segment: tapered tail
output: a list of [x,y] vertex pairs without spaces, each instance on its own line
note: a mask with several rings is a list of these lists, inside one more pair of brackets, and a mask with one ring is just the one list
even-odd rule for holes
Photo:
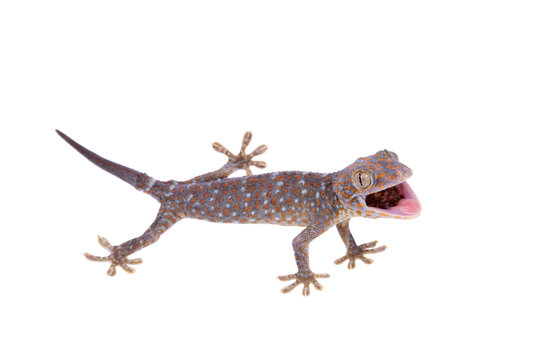
[[93,163],[102,169],[114,175],[138,189],[147,193],[159,200],[156,190],[156,185],[162,183],[145,174],[119,164],[115,163],[104,158],[87,149],[60,131],[56,130],[57,134],[65,140],[70,145],[81,154]]

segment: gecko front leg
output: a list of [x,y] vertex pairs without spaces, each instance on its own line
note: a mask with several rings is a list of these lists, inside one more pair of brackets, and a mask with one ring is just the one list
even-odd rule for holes
[[355,261],[358,259],[362,260],[365,264],[371,264],[373,260],[364,256],[366,254],[372,254],[381,252],[385,250],[387,246],[382,246],[375,248],[377,241],[366,243],[358,246],[355,241],[350,231],[349,226],[349,220],[346,220],[337,224],[336,225],[337,229],[347,249],[346,255],[336,260],[335,259],[335,264],[340,264],[349,259],[348,267],[350,270],[354,269],[356,265]]
[[331,276],[328,274],[316,274],[312,272],[309,266],[309,243],[318,236],[328,229],[328,227],[322,223],[313,225],[310,225],[303,230],[293,241],[294,254],[298,269],[298,273],[282,276],[278,276],[278,279],[282,281],[295,280],[293,283],[285,287],[280,291],[283,293],[288,293],[294,289],[297,285],[301,284],[305,285],[302,291],[302,295],[307,296],[311,293],[308,285],[312,284],[318,290],[322,290],[323,286],[315,279],[320,278],[327,278]]

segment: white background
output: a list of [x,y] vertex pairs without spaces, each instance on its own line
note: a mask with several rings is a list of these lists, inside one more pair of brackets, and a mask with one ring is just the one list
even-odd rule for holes
[[[539,13],[536,1],[234,1],[105,1],[3,1],[0,6],[1,235],[0,358],[5,359],[53,358],[58,359],[211,359],[341,358],[376,359],[538,359],[540,326],[538,204],[538,130],[540,89]],[[141,234],[152,221],[159,204],[83,159],[53,132],[56,127],[97,153],[160,179],[186,179],[222,166],[226,157],[212,151],[210,144],[217,140],[237,152],[244,130],[254,131],[253,147],[265,142],[270,148],[260,159],[268,162],[267,171],[289,170],[336,171],[360,157],[387,147],[416,172],[410,182],[423,204],[423,215],[411,221],[353,219],[350,227],[359,244],[376,239],[390,247],[369,266],[360,263],[353,272],[332,263],[346,251],[334,228],[311,243],[312,271],[333,275],[321,281],[325,288],[304,299],[299,288],[284,296],[276,276],[296,272],[291,241],[301,228],[264,225],[227,225],[181,220],[156,243],[135,255],[144,259],[134,275],[105,276],[107,265],[85,261],[81,253],[107,254],[96,242],[98,233],[116,245]]]

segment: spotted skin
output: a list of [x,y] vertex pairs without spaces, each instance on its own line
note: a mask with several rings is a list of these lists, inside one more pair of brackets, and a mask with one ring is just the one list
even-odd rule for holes
[[[128,259],[128,256],[157,241],[162,234],[182,218],[191,218],[223,223],[255,223],[300,226],[305,227],[292,241],[298,273],[277,277],[284,281],[295,280],[281,291],[286,294],[298,285],[303,284],[302,295],[310,295],[310,283],[318,290],[323,289],[317,279],[329,277],[329,274],[314,274],[309,267],[309,243],[335,224],[347,250],[346,256],[334,261],[339,264],[349,259],[349,269],[353,269],[357,258],[368,264],[373,261],[364,255],[384,251],[386,246],[376,247],[376,241],[357,246],[349,229],[349,219],[356,216],[372,218],[411,218],[417,216],[420,211],[403,214],[393,211],[371,207],[366,204],[366,195],[403,183],[412,174],[411,170],[399,162],[395,154],[385,150],[370,156],[360,158],[343,170],[333,173],[324,173],[289,171],[252,175],[250,166],[264,168],[267,164],[252,159],[268,149],[263,144],[247,155],[245,150],[252,138],[251,132],[245,133],[239,154],[235,155],[218,143],[213,143],[213,149],[228,156],[228,162],[218,170],[198,176],[186,181],[159,181],[145,174],[112,162],[101,157],[80,145],[58,130],[61,137],[90,161],[159,201],[161,205],[155,220],[142,235],[116,246],[111,245],[104,237],[98,237],[99,243],[110,252],[109,256],[103,257],[85,254],[89,260],[111,263],[107,275],[115,275],[117,265],[130,274],[135,270],[129,265],[142,263],[142,259]],[[354,177],[361,171],[368,172],[371,183],[368,188],[360,188]],[[245,170],[248,176],[232,178],[228,176],[239,170]]]

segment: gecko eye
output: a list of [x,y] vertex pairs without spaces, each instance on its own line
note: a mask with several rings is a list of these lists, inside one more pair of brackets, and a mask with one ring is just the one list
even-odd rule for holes
[[353,176],[353,180],[355,185],[361,190],[365,190],[369,188],[373,183],[373,179],[371,173],[370,173],[366,171],[357,171]]

